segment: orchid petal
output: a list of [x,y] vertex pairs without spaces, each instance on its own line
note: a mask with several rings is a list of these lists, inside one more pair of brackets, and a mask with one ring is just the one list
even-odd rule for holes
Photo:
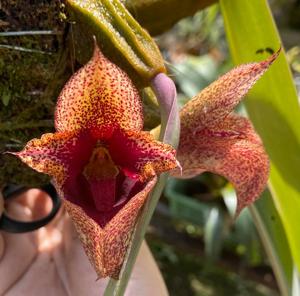
[[50,134],[52,133],[45,134],[39,139],[33,139],[27,143],[22,151],[15,153],[10,153],[19,157],[26,164],[37,171],[50,175],[54,178],[56,183],[62,185],[71,174],[76,174],[82,170],[82,166],[86,163],[91,153],[94,143],[92,139],[87,132],[65,132]]
[[145,201],[149,193],[155,185],[157,178],[155,177],[145,185],[144,189],[131,198],[129,202],[116,214],[104,228],[102,228],[91,218],[85,213],[83,209],[70,201],[64,200],[64,204],[75,225],[77,231],[86,253],[95,270],[100,278],[109,276],[115,278],[117,278],[126,253],[127,247],[130,241],[131,234],[138,216],[139,212]]
[[137,90],[125,72],[105,58],[97,46],[95,44],[94,54],[92,58],[88,63],[72,76],[63,89],[58,99],[55,117],[55,124],[57,131],[71,131],[78,130],[83,128],[98,127],[105,125],[116,125],[125,128],[137,130],[141,130],[143,126],[142,106],[139,95]]
[[257,199],[265,187],[268,178],[269,168],[269,161],[260,139],[256,133],[249,120],[234,114],[230,114],[223,122],[210,129],[207,128],[195,133],[189,133],[187,129],[182,132],[179,147],[177,153],[177,157],[182,166],[182,176],[179,171],[172,172],[175,177],[192,177],[206,171],[212,172],[226,177],[236,188],[238,200],[236,214],[237,216],[243,208],[252,203]]
[[208,86],[186,104],[181,111],[181,117],[182,127],[195,131],[203,128],[204,127],[208,127],[222,121],[227,115],[231,113],[234,108],[241,100],[255,83],[264,73],[277,57],[280,51],[280,50],[264,61],[256,63],[243,64],[233,69]]
[[124,173],[132,177],[138,178],[142,181],[147,180],[159,173],[173,169],[177,166],[177,162],[175,156],[176,151],[173,147],[155,140],[149,132],[126,131],[122,130],[116,130],[112,137],[109,145],[109,149],[111,156],[115,163],[123,168]]

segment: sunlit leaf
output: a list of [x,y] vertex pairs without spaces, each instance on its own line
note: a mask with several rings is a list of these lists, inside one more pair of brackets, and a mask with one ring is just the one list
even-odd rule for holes
[[[299,224],[300,202],[300,184],[299,180],[300,172],[300,113],[295,86],[283,51],[277,61],[270,70],[257,84],[249,94],[246,103],[247,110],[252,121],[263,141],[271,160],[271,170],[269,187],[277,209],[281,218],[296,265],[300,268],[300,229]],[[231,0],[220,0],[227,35],[233,59],[236,64],[255,61],[263,59],[282,45],[266,0],[253,0],[249,1]],[[282,258],[278,258],[283,273],[286,267],[283,263]],[[267,205],[264,209],[264,213],[269,211]],[[278,252],[275,256],[280,256]]]

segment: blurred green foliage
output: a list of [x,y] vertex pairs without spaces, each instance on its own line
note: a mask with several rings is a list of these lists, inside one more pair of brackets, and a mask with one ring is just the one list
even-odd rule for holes
[[[251,271],[252,275],[257,274],[250,279],[250,274],[242,276],[235,271],[221,264],[215,265],[209,264],[203,260],[201,253],[196,253],[187,252],[173,244],[166,243],[165,241],[151,238],[147,241],[157,261],[165,279],[170,295],[175,296],[224,296],[228,295],[237,296],[245,295],[253,296],[275,296],[279,295],[274,288],[270,288],[263,284],[255,281],[261,272],[259,269]],[[267,278],[271,276],[267,272],[263,275]],[[226,264],[234,266],[233,262]]]

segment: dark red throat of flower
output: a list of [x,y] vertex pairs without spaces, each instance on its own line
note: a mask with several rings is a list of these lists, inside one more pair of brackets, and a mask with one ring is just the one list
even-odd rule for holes
[[133,196],[142,190],[146,183],[140,181],[138,175],[134,176],[129,175],[120,167],[115,164],[107,148],[97,145],[93,150],[90,157],[83,169],[82,173],[69,179],[65,187],[67,194],[66,193],[67,199],[83,208],[88,215],[92,218],[103,228],[114,216],[130,199]]
[[93,151],[89,163],[85,166],[83,174],[88,182],[93,199],[96,207],[98,211],[107,211],[111,210],[114,205],[116,201],[116,187],[117,177],[119,173],[119,169],[117,167],[113,162],[107,149],[103,147],[96,147]]

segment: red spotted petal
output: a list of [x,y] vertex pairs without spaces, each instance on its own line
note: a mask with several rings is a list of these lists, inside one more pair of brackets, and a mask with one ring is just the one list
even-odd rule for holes
[[234,108],[246,94],[255,83],[264,73],[277,57],[280,51],[279,51],[266,60],[258,63],[243,64],[230,71],[208,86],[186,104],[181,111],[181,122],[182,126],[194,131],[210,126],[222,121],[227,115],[231,113]]
[[56,183],[60,186],[65,182],[67,178],[71,178],[82,171],[82,167],[86,164],[93,148],[95,142],[88,133],[84,131],[79,132],[73,131],[75,132],[65,132],[50,134],[52,133],[45,134],[39,139],[34,139],[28,142],[22,151],[13,154],[17,156],[30,167],[40,172],[50,175],[54,178]]
[[112,125],[116,125],[124,128],[136,130],[141,130],[143,126],[142,108],[140,98],[137,90],[125,72],[105,58],[96,45],[95,47],[94,54],[91,60],[77,72],[70,79],[63,89],[59,97],[56,110],[55,123],[57,131],[72,131],[95,126]]
[[205,171],[209,171],[226,177],[236,188],[238,198],[237,211],[237,215],[242,209],[256,200],[264,189],[268,178],[269,168],[269,161],[260,139],[254,130],[249,120],[239,116],[231,114],[221,123],[211,128],[206,128],[193,134],[188,131],[188,129],[184,129],[181,134],[180,144],[177,153],[177,157],[182,167],[182,176],[179,171],[172,173],[177,177],[193,177]]
[[110,277],[117,278],[122,265],[135,223],[137,219],[139,212],[145,201],[149,193],[152,189],[156,182],[156,176],[146,184],[143,190],[138,193],[112,218],[108,224],[103,228],[85,213],[82,208],[69,201],[65,200],[64,201],[65,206],[75,225],[76,229],[83,244],[86,253],[100,278],[109,276]]
[[142,181],[150,178],[159,173],[173,169],[177,166],[177,162],[175,156],[176,151],[173,147],[155,140],[149,132],[141,132],[125,130],[116,130],[111,139],[109,145],[109,149],[111,156],[115,163],[121,167],[126,175],[133,177],[138,178]]

